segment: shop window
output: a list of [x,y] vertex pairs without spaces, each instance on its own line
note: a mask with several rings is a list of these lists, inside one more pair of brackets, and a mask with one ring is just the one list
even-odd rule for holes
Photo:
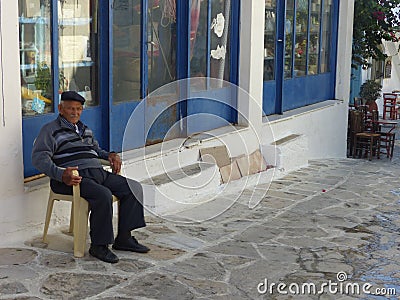
[[[97,5],[94,1],[60,0],[56,2],[33,0],[19,0],[20,66],[21,80],[22,116],[32,116],[55,112],[54,102],[53,95],[61,92],[65,90],[74,90],[82,94],[87,99],[86,106],[94,106],[98,104],[97,98],[95,94],[96,89],[97,63],[97,24],[94,23],[93,12],[97,12]],[[52,18],[51,13],[52,5],[57,5],[58,11],[58,68],[58,73],[55,79],[57,86],[53,87],[54,68],[52,64],[53,57],[52,53],[51,24]]]
[[[176,80],[176,76],[177,72],[176,67],[177,43],[177,24],[176,1],[168,1],[150,0],[149,2],[147,31],[148,57],[148,80],[149,92],[155,91],[156,89]],[[175,91],[170,92],[175,93]]]
[[331,53],[332,27],[332,0],[324,0],[324,4],[322,12],[322,16],[323,22],[322,27],[321,46],[322,44],[321,51],[321,56],[320,71],[321,73],[330,72],[330,57]]
[[380,80],[384,77],[384,73],[385,63],[384,61],[372,59],[371,70],[371,80]]
[[[59,64],[59,94],[64,90],[73,90],[78,92],[86,99],[85,106],[95,106],[99,104],[95,92],[98,90],[96,85],[98,81],[97,78],[97,40],[98,34],[97,30],[98,26],[94,23],[97,18],[93,18],[93,12],[97,12],[97,3],[93,1],[66,0],[59,0],[58,7],[58,22]],[[93,2],[93,7],[90,2]]]
[[311,0],[310,15],[309,33],[308,56],[308,74],[313,75],[318,73],[318,69],[320,53],[320,46],[319,48],[320,40],[320,33],[321,15],[320,10],[321,12],[321,0]]
[[140,1],[126,0],[115,0],[113,6],[113,57],[113,101],[116,103],[140,98],[140,72],[141,50],[140,41],[141,21],[140,17],[141,9]]
[[295,4],[294,0],[287,0],[287,5],[285,25],[285,47],[284,70],[284,78],[291,78],[292,76],[293,54],[293,50],[294,26],[294,4]]
[[275,79],[275,51],[276,29],[276,0],[265,0],[265,13],[264,46],[264,81],[273,80]]
[[306,75],[307,53],[307,49],[309,44],[309,40],[307,34],[309,22],[308,13],[308,0],[299,0],[297,1],[295,17],[296,16],[295,36],[294,53],[295,51],[294,60],[294,76],[301,76]]
[[19,25],[20,65],[21,87],[22,116],[31,116],[53,112],[54,108],[53,101],[52,67],[50,19],[50,4],[45,4],[41,1],[37,0],[19,0]]
[[[219,79],[226,81],[230,81],[230,72],[231,54],[229,49],[231,30],[231,1],[223,0],[210,0],[206,1],[196,0],[191,0],[190,27],[190,77],[209,77]],[[211,80],[211,86],[207,87],[207,82],[197,82],[195,86],[196,90],[205,90],[209,88],[218,88],[224,85],[222,81]]]
[[[284,79],[329,72],[329,66],[330,62],[332,34],[332,0],[286,0],[285,25],[285,35],[284,68]],[[275,0],[265,0],[265,23],[264,46],[264,81],[274,80],[275,66],[277,65],[275,59],[276,35],[276,20],[279,16],[276,15],[276,4]]]

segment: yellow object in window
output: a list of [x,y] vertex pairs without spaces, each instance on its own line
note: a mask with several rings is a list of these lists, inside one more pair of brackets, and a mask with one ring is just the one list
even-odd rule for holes
[[36,97],[45,102],[49,104],[53,101],[41,95],[38,95],[33,91],[25,87],[21,87],[21,97],[24,99],[32,100]]

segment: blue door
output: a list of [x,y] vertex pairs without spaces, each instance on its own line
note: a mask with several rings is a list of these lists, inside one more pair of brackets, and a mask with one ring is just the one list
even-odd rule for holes
[[[236,104],[235,90],[225,83],[215,83],[219,78],[236,84],[237,72],[238,22],[232,22],[232,18],[237,21],[239,12],[239,1],[202,0],[180,1],[169,1],[151,0],[147,1],[113,1],[112,40],[109,46],[113,58],[109,73],[110,79],[113,83],[110,98],[113,99],[110,108],[111,113],[110,138],[112,149],[120,151],[123,142],[123,151],[190,134],[196,131],[218,127],[227,122],[235,122],[236,118],[235,108]],[[224,122],[189,122],[182,126],[182,121],[186,116],[210,112],[217,113]],[[215,78],[215,80],[203,80],[204,84],[196,89],[190,89],[181,79],[207,77]],[[222,47],[227,50],[224,55],[214,53]],[[131,116],[136,119],[129,122],[129,128],[125,128]],[[222,103],[216,103],[213,98],[219,99]]]
[[354,99],[359,96],[360,89],[361,85],[361,65],[360,67],[359,64],[357,69],[353,68],[351,70],[350,93],[350,95],[349,104],[355,105],[354,104]]
[[[150,144],[161,142],[178,118],[178,110],[177,105],[170,105],[170,99],[176,98],[176,91],[170,86],[177,78],[177,57],[181,54],[177,41],[180,34],[179,29],[182,23],[180,1],[175,7],[175,1],[161,1],[157,0],[139,1],[131,0],[129,1],[113,1],[112,8],[112,40],[109,45],[111,57],[109,77],[112,84],[110,91],[110,109],[111,113],[110,132],[111,147],[116,151],[127,150]],[[125,131],[129,131],[124,140]],[[131,116],[135,120],[130,120]],[[130,128],[126,128],[128,123]]]

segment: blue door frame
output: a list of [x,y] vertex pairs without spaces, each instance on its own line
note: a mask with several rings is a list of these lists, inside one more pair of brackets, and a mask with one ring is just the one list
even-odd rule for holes
[[[268,81],[264,81],[263,88],[263,111],[264,115],[281,114],[285,111],[308,105],[322,101],[335,98],[336,65],[338,26],[338,19],[340,0],[334,0],[333,5],[331,31],[331,38],[330,61],[329,72],[313,75],[309,75],[284,79],[284,63],[285,39],[286,1],[277,1],[277,19],[276,24],[277,32],[277,36],[275,56],[276,57],[275,64],[276,74],[275,80]],[[324,0],[321,0],[321,7],[324,7]],[[292,71],[294,68],[294,60],[292,60]],[[321,55],[321,51],[319,51],[319,62]],[[295,42],[293,36],[292,46]],[[293,56],[294,54],[294,46],[293,48]],[[318,44],[322,47],[321,43]]]

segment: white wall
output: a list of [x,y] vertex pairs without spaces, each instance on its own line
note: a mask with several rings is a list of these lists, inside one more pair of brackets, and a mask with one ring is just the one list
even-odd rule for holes
[[[268,145],[275,141],[293,134],[303,135],[307,141],[308,146],[307,153],[307,159],[337,158],[346,156],[346,137],[347,131],[343,129],[343,124],[347,124],[347,113],[348,105],[343,101],[331,100],[284,113],[281,117],[264,124],[263,128],[262,145]],[[272,132],[273,135],[267,134]]]
[[[390,93],[394,90],[400,90],[400,55],[398,54],[393,56],[392,57],[392,66],[391,77],[389,78],[384,78],[382,81],[382,93]],[[377,102],[380,113],[381,115],[383,111],[383,101],[382,96],[380,99],[375,102]]]
[[1,18],[2,33],[1,42],[3,56],[1,62],[3,67],[0,68],[2,89],[4,93],[0,94],[0,166],[1,170],[0,177],[0,199],[2,208],[0,211],[0,243],[4,242],[3,235],[8,232],[12,231],[16,231],[15,239],[18,239],[19,225],[23,227],[32,219],[30,215],[32,202],[30,204],[24,194],[22,152],[22,128],[20,92],[19,59],[18,36],[19,38],[17,13],[18,7],[18,1],[1,1],[1,8],[2,11]]
[[265,8],[265,1],[250,0],[252,1],[241,1],[240,43],[239,72],[239,84],[240,88],[238,98],[238,110],[240,113],[238,119],[239,125],[248,126],[254,126],[256,131],[261,128],[262,110],[264,52],[264,46],[263,42],[264,36]]

